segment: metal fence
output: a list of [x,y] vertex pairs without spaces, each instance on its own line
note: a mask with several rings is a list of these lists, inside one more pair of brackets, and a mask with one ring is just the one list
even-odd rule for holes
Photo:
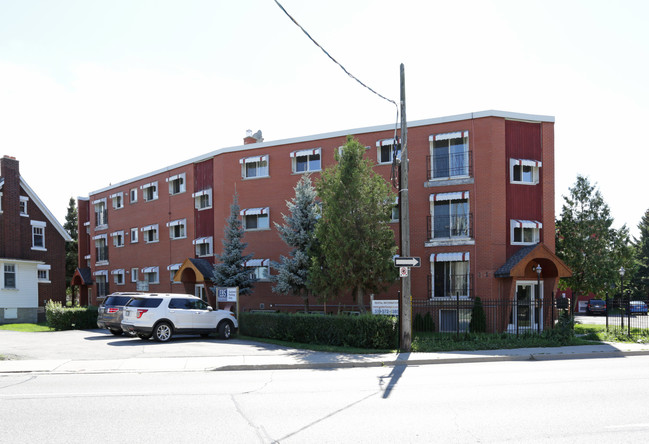
[[611,299],[606,298],[606,309],[604,314],[593,314],[594,319],[596,315],[604,318],[607,331],[616,330],[620,330],[630,336],[637,335],[645,335],[649,333],[649,317],[647,314],[647,308],[649,301],[645,300],[638,300],[630,301],[626,299],[617,298]]

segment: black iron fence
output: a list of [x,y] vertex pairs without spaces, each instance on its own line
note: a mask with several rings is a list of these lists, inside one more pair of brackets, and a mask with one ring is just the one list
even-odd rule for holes
[[648,300],[644,300],[612,299],[606,298],[606,307],[603,313],[589,312],[593,317],[597,316],[604,317],[607,331],[614,330],[620,330],[630,336],[645,334],[649,331],[649,317],[647,314]]

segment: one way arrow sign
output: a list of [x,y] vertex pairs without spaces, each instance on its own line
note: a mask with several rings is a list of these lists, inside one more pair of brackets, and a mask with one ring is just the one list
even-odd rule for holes
[[394,265],[397,267],[420,267],[421,265],[421,258],[417,257],[395,257],[394,260]]

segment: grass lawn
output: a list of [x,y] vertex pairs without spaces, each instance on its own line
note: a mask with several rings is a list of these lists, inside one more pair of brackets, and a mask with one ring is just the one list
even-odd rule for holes
[[0,325],[0,330],[4,330],[24,332],[46,332],[55,331],[51,328],[44,323],[32,324],[26,323],[21,324],[6,324]]
[[632,335],[628,337],[626,328],[622,329],[618,328],[610,327],[607,333],[605,325],[585,324],[575,324],[575,334],[580,335],[583,339],[595,341],[618,342],[649,343],[649,332],[645,329],[640,329],[632,328],[631,331]]

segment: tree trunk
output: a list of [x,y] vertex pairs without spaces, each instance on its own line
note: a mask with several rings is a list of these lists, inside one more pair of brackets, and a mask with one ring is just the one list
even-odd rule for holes
[[360,287],[358,287],[356,293],[356,298],[358,307],[361,314],[365,314],[366,310],[364,304],[364,290]]

